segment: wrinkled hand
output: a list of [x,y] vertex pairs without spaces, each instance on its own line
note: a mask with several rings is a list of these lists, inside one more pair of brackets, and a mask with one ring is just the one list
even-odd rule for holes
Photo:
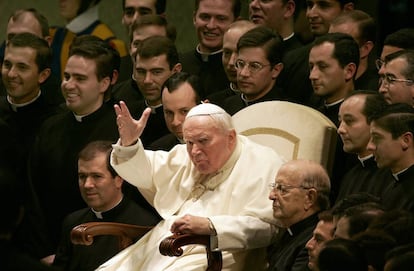
[[145,109],[141,116],[142,117],[138,120],[133,119],[124,101],[120,101],[119,105],[115,104],[114,107],[117,117],[116,121],[117,121],[118,128],[120,140],[122,146],[129,146],[135,144],[141,135],[145,127],[151,112],[150,108]]
[[178,219],[172,224],[171,229],[170,229],[172,233],[177,234],[191,234],[208,235],[210,234],[209,221],[206,217],[202,217],[189,215],[188,214]]

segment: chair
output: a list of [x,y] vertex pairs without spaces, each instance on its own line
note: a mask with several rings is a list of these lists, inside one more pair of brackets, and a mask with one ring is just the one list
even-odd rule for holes
[[[332,167],[336,138],[336,127],[330,120],[321,113],[311,108],[301,105],[283,101],[270,101],[252,105],[240,111],[233,116],[234,124],[237,132],[246,136],[259,143],[271,147],[288,160],[301,158],[313,160],[321,163],[329,172]],[[150,229],[143,227],[117,223],[101,222],[82,223],[74,228],[71,233],[72,243],[90,245],[94,236],[110,234],[120,236],[120,250],[133,243],[137,238],[137,234],[143,235]],[[222,267],[222,255],[220,251],[210,251],[210,237],[206,235],[185,235],[173,235],[163,240],[159,247],[161,254],[168,256],[179,256],[183,254],[182,246],[190,244],[199,244],[206,247],[208,263],[207,271],[219,271]]]
[[273,148],[276,152],[287,160],[298,159],[306,159],[318,162],[325,167],[329,174],[331,172],[335,153],[335,149],[337,136],[335,124],[330,121],[327,117],[320,112],[312,108],[302,105],[285,101],[268,101],[251,105],[233,115],[233,121],[237,132],[248,137],[256,142]]

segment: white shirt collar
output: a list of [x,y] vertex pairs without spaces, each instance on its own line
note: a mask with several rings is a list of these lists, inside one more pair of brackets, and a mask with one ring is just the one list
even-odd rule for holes
[[76,17],[66,25],[66,28],[71,31],[75,33],[77,33],[81,32],[91,25],[91,24],[99,19],[98,10],[98,5],[97,5],[90,8],[83,13]]
[[25,103],[20,104],[16,104],[12,102],[9,95],[7,95],[7,100],[9,104],[10,104],[13,111],[16,112],[17,112],[18,108],[20,108],[28,105],[34,102],[40,97],[41,93],[40,89],[39,92],[37,96],[31,100]]

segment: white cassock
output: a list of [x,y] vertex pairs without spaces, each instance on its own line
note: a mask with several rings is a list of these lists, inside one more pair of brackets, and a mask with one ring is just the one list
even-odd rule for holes
[[207,176],[199,174],[189,158],[185,145],[178,145],[169,152],[144,150],[140,141],[135,146],[123,147],[117,142],[111,155],[111,163],[120,176],[137,187],[164,219],[148,233],[137,242],[124,250],[100,266],[97,270],[137,271],[184,270],[205,270],[207,265],[206,255],[204,246],[191,245],[186,247],[181,257],[171,257],[160,255],[159,246],[162,239],[171,235],[170,227],[177,218],[187,214],[211,218],[218,234],[210,239],[217,244],[216,249],[223,251],[223,270],[261,270],[265,268],[265,247],[269,245],[275,231],[272,204],[268,197],[269,193],[268,184],[274,181],[277,171],[283,162],[282,158],[271,149],[255,143],[243,136],[237,135],[238,141],[234,152],[218,174]]

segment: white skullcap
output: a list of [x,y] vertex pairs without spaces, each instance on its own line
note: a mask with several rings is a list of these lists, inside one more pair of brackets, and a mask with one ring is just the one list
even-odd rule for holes
[[226,111],[220,107],[214,104],[210,103],[203,103],[194,107],[187,113],[186,118],[186,119],[193,116],[207,115],[218,114],[226,114]]

